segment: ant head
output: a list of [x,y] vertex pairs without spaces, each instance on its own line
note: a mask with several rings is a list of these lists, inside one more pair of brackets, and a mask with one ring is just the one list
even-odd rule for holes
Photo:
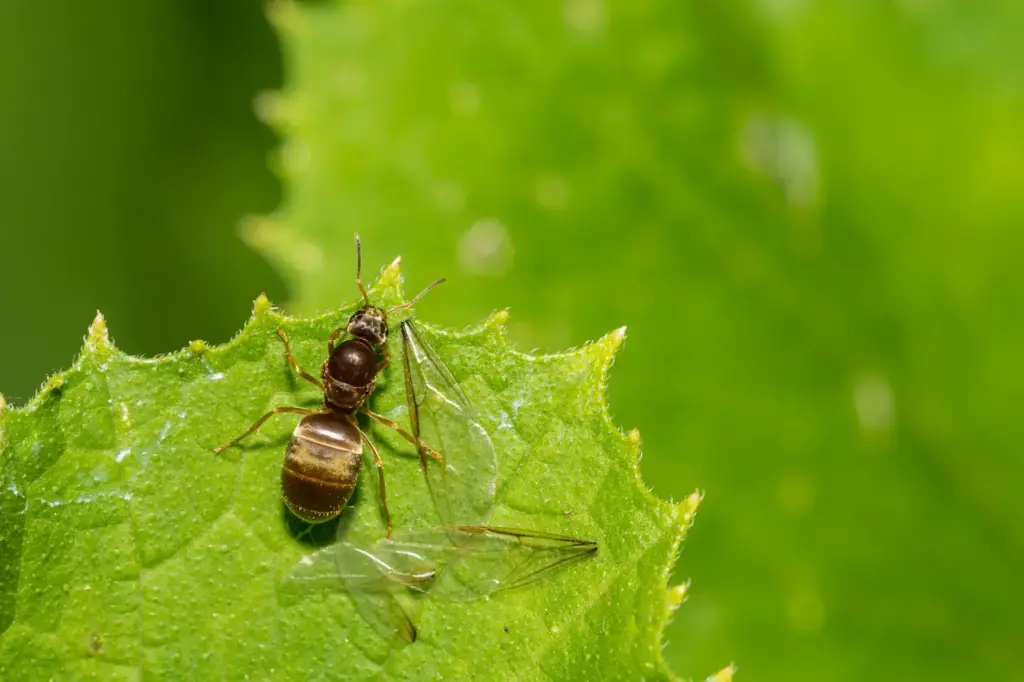
[[353,337],[363,339],[371,345],[376,347],[385,346],[388,336],[388,329],[386,312],[381,308],[368,304],[355,312],[350,318],[346,326],[347,332]]
[[445,281],[443,278],[433,282],[411,300],[387,310],[375,306],[370,303],[367,291],[361,277],[361,244],[358,234],[355,236],[357,255],[357,285],[363,297],[365,305],[350,317],[346,327],[347,332],[354,337],[361,338],[375,346],[382,346],[386,343],[388,335],[387,320],[388,314],[408,309],[421,299],[432,288]]

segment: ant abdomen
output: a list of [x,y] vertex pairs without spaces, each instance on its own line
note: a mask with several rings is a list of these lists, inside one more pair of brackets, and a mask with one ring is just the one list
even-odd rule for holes
[[282,490],[285,503],[300,518],[310,523],[324,522],[338,516],[347,504],[357,484],[362,452],[361,436],[356,425],[334,413],[306,415],[298,424],[289,443],[282,469]]

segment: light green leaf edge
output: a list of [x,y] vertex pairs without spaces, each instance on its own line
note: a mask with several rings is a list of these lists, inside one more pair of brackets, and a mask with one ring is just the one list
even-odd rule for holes
[[[640,446],[639,434],[635,430],[625,434],[613,424],[605,398],[605,389],[609,370],[624,337],[624,330],[618,330],[591,344],[563,353],[539,356],[520,353],[509,346],[504,326],[508,312],[500,311],[478,327],[458,333],[428,329],[440,343],[452,343],[452,349],[474,340],[493,343],[505,357],[525,365],[562,366],[576,365],[582,374],[592,374],[596,379],[596,394],[589,397],[599,406],[601,427],[619,444],[618,452],[628,453],[628,460],[611,462],[609,466],[627,465],[633,472],[632,479],[638,507],[646,507],[631,510],[636,514],[644,512],[648,518],[657,519],[660,532],[668,535],[668,550],[649,567],[642,581],[665,585],[686,531],[692,520],[701,497],[697,492],[680,502],[672,503],[657,499],[642,483],[638,469]],[[99,315],[90,327],[83,349],[71,369],[51,377],[32,400],[23,408],[14,409],[6,407],[0,411],[0,451],[3,455],[0,495],[6,495],[7,510],[14,496],[16,503],[19,492],[15,483],[17,462],[13,454],[17,445],[5,442],[6,428],[15,416],[27,418],[58,396],[65,386],[89,381],[98,369],[102,372],[109,363],[122,363],[143,370],[153,370],[178,364],[182,366],[202,360],[209,367],[216,365],[218,358],[229,354],[248,340],[273,336],[275,328],[282,327],[292,330],[300,326],[310,329],[328,329],[344,321],[356,304],[347,305],[343,309],[309,319],[289,317],[272,308],[268,300],[262,296],[256,300],[252,316],[237,336],[225,345],[211,347],[200,341],[193,342],[189,347],[173,354],[152,359],[133,357],[120,352],[110,340],[103,317]],[[636,638],[635,650],[623,656],[621,650],[622,640],[619,623],[612,627],[605,624],[603,631],[583,632],[578,640],[567,641],[567,650],[537,666],[553,679],[594,679],[594,675],[604,675],[617,670],[617,676],[625,675],[653,679],[675,679],[665,668],[659,641],[670,615],[685,597],[686,586],[676,586],[663,592],[663,597],[651,604],[646,625],[639,624],[640,631],[648,634]],[[48,664],[58,664],[57,670],[69,674],[60,661],[70,655],[82,665],[73,675],[87,676],[101,671],[102,653],[89,651],[98,635],[81,630],[70,637],[80,646],[68,646],[67,633],[62,643],[60,635],[48,634],[43,643],[31,638],[24,628],[18,629],[21,605],[32,604],[33,595],[26,593],[25,576],[16,576],[15,590],[2,584],[13,577],[0,561],[0,628],[0,673],[27,662],[16,660],[19,653],[31,652],[31,665],[42,673]],[[141,625],[146,605],[139,595],[139,631],[141,639],[136,646],[124,642],[127,653],[111,669],[169,673],[182,672],[174,666],[184,660],[184,652],[163,650],[162,656],[151,657]],[[552,518],[506,508],[503,515],[496,513],[495,522],[571,533],[576,526],[567,522],[566,527],[551,529]],[[384,273],[374,289],[382,302],[402,301],[400,272],[397,259]],[[424,665],[431,664],[439,675],[453,670],[435,661],[418,660],[415,654],[427,651],[422,645],[418,644],[402,650],[389,659],[387,653],[382,654],[385,666],[404,656],[410,661],[408,670],[425,670]],[[361,515],[360,520],[368,517],[372,519],[360,529],[367,537],[380,537],[380,526],[375,504],[356,505],[357,510],[369,509],[371,513]],[[289,565],[305,550],[293,544],[279,551],[278,570]],[[603,537],[599,561],[606,562],[616,540],[623,538]],[[5,523],[0,535],[0,549],[10,548],[11,534],[16,531]],[[471,648],[463,651],[465,664],[479,663],[483,658],[480,652]],[[13,623],[4,623],[5,600],[14,599]],[[600,563],[605,571],[606,589],[611,590],[613,581],[622,577],[608,578],[609,569],[625,570],[621,567]],[[361,487],[366,491],[366,499],[371,499],[372,479],[364,471]],[[42,584],[42,588],[69,590],[76,575],[63,576],[69,582],[60,586]],[[402,661],[381,670],[401,677]],[[507,678],[525,672],[514,666],[504,671]],[[292,674],[307,674],[319,668],[306,669],[300,666],[292,669]],[[137,546],[135,550],[137,566],[146,566]],[[587,619],[581,615],[573,624],[586,628]],[[377,431],[372,434],[379,441],[389,441],[388,436]],[[265,448],[280,449],[281,443],[278,437]],[[24,509],[28,509],[30,495],[21,493]],[[369,658],[382,655],[379,650],[363,651]],[[281,361],[279,352],[274,358],[261,360],[265,364]],[[340,663],[328,656],[317,665]],[[473,642],[454,642],[454,649],[473,644]],[[326,644],[335,639],[330,633],[322,633]],[[401,517],[401,505],[392,503],[393,511]],[[345,626],[358,630],[359,624],[349,620]],[[262,666],[268,660],[265,655],[254,660]],[[391,476],[388,483],[392,493],[397,489]],[[625,499],[623,505],[623,519],[629,510]],[[576,534],[583,536],[594,534],[581,529]],[[287,659],[277,659],[278,663],[287,668]],[[160,623],[176,629],[182,624]],[[277,482],[275,477],[269,489],[274,492]],[[727,668],[718,675],[729,675],[732,668]],[[468,618],[467,613],[459,612],[458,619]],[[456,651],[448,651],[449,656],[455,654],[455,662],[459,661]],[[331,611],[338,613],[338,605],[332,603]],[[233,434],[238,429],[233,426],[225,431]],[[324,619],[318,618],[319,627],[324,627]],[[589,530],[600,531],[592,522]],[[270,471],[279,465],[271,461]],[[642,561],[642,557],[632,557],[631,561]],[[234,656],[231,660],[238,661],[245,657]],[[244,651],[247,647],[241,643],[238,648]],[[573,481],[565,481],[566,486],[572,486]],[[180,424],[186,424],[188,419],[182,418]],[[0,504],[0,515],[6,508]],[[78,622],[78,630],[86,625]],[[129,641],[135,633],[127,633]],[[531,650],[527,641],[524,650]],[[557,594],[567,594],[562,588]],[[496,674],[500,670],[487,668]],[[373,637],[363,631],[362,636]],[[530,490],[536,486],[531,481]],[[192,672],[202,671],[193,667]],[[256,457],[250,453],[244,457]]]

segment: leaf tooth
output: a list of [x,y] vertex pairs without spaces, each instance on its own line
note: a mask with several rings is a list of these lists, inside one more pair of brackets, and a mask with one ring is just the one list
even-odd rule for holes
[[703,492],[699,490],[695,490],[683,500],[676,504],[676,519],[686,528],[692,525],[696,512],[703,499]]
[[396,289],[403,301],[404,300],[402,271],[401,264],[401,256],[397,256],[386,266],[382,270],[374,288],[375,291],[381,291],[389,289]]
[[640,464],[643,456],[642,447],[642,438],[638,429],[635,426],[622,436],[633,449],[633,460],[632,465],[638,485],[645,491],[649,493],[651,492],[650,488],[644,483],[640,470]]
[[86,339],[87,348],[91,346],[93,349],[106,348],[110,346],[110,342],[105,318],[101,312],[98,310],[96,316],[90,325]]
[[261,293],[255,300],[253,306],[253,318],[258,320],[269,314],[273,307],[265,293]]
[[507,307],[493,312],[485,322],[485,326],[495,326],[503,329],[507,325],[510,315],[510,311]]
[[598,345],[602,348],[603,352],[600,358],[601,366],[600,371],[601,375],[600,384],[601,398],[604,405],[604,411],[610,418],[609,407],[607,401],[607,387],[611,369],[618,351],[621,347],[626,337],[626,327],[624,326],[614,330],[598,341]]
[[[376,281],[371,284],[369,289],[371,302],[377,305],[388,306],[383,303],[381,299],[393,300],[397,302],[406,302],[401,263],[401,256],[397,256],[389,264],[382,268]],[[352,279],[353,290],[355,283],[355,275],[353,266]],[[363,305],[361,297],[357,305]]]
[[199,339],[195,339],[197,340],[192,340],[189,344],[189,351],[194,355],[198,356],[204,354],[208,349],[208,345],[206,341]]
[[625,325],[614,330],[606,336],[608,337],[613,345],[612,348],[616,352],[621,345],[626,336],[627,327]]
[[730,664],[718,672],[707,678],[706,682],[731,682],[736,672],[736,667],[734,663],[730,663]]
[[584,352],[589,352],[601,363],[603,372],[606,372],[612,363],[626,336],[626,327],[622,326],[608,333],[596,341],[588,343],[583,349]]
[[677,610],[680,606],[688,597],[690,586],[690,582],[688,579],[686,582],[669,587],[667,591],[667,597],[669,610],[673,612]]
[[[478,331],[491,337],[498,346],[508,349],[511,345],[508,338],[507,329],[507,325],[509,317],[509,309],[505,308],[493,312],[480,326]],[[472,334],[475,330],[466,330],[466,334]]]
[[612,416],[607,398],[609,375],[617,352],[625,337],[625,327],[619,327],[598,340],[583,347],[580,351],[589,361],[591,375],[587,382],[594,386],[593,395],[601,415],[607,427],[617,433],[620,438],[635,439],[635,444],[637,449],[633,464],[639,480],[639,434],[633,436],[624,434],[621,427],[616,424]]
[[6,407],[7,404],[1,392],[0,394],[0,411],[3,411]]
[[605,399],[607,386],[608,376],[616,354],[625,339],[626,327],[621,327],[614,330],[595,342],[589,344],[584,348],[584,352],[588,352],[598,363],[599,375],[599,388],[602,401],[607,414],[607,404]]
[[81,362],[87,358],[96,358],[101,364],[101,368],[105,368],[104,361],[117,352],[117,351],[110,339],[105,319],[102,313],[98,311],[89,327],[79,359]]

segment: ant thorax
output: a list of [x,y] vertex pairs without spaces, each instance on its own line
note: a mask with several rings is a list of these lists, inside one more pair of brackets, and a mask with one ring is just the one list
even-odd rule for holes
[[377,350],[366,340],[360,337],[353,337],[333,348],[322,369],[322,374],[325,402],[330,406],[344,410],[353,410],[359,408],[374,390],[379,366]]

